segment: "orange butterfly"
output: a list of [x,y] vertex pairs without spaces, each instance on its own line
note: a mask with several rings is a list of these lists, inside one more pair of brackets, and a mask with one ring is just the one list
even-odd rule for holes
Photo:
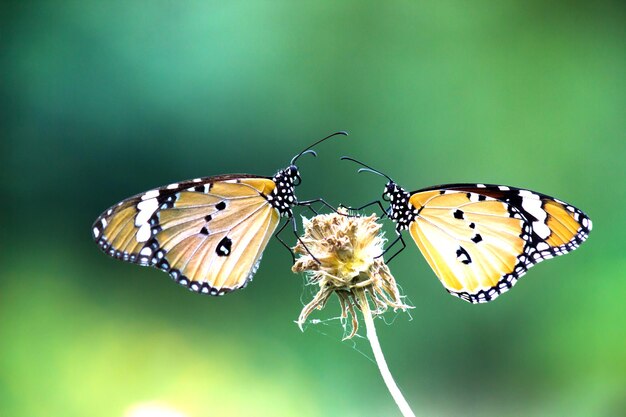
[[221,295],[243,287],[250,281],[257,270],[264,250],[270,238],[277,228],[281,215],[288,218],[275,236],[289,249],[279,236],[291,219],[295,231],[294,206],[309,206],[316,201],[328,205],[323,199],[298,202],[294,188],[300,184],[301,178],[295,163],[300,156],[308,153],[316,155],[311,148],[329,138],[347,132],[338,132],[316,142],[295,156],[288,167],[279,171],[272,177],[241,174],[222,175],[174,183],[126,199],[111,207],[98,217],[92,227],[93,238],[104,252],[113,257],[144,266],[153,266],[169,273],[175,281],[195,292],[213,295]]
[[479,184],[451,184],[434,186],[408,193],[388,176],[352,158],[342,157],[364,166],[358,172],[369,171],[388,178],[382,198],[391,203],[387,211],[378,200],[367,205],[378,204],[395,224],[398,237],[389,247],[400,241],[403,246],[392,258],[406,247],[401,232],[407,229],[428,263],[449,293],[471,303],[482,303],[490,301],[509,290],[530,267],[544,260],[567,253],[575,249],[587,238],[592,226],[591,220],[580,210],[569,204],[549,196],[528,190],[499,185]]

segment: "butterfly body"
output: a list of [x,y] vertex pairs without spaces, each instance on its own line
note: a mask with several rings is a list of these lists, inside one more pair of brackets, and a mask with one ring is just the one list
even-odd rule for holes
[[194,291],[212,295],[221,295],[243,287],[251,280],[259,265],[264,248],[277,227],[280,217],[293,217],[292,208],[298,204],[294,187],[299,184],[300,178],[297,167],[293,164],[269,177],[241,174],[233,174],[202,178],[172,184],[131,197],[106,210],[94,223],[92,229],[93,238],[104,252],[113,257],[144,266],[152,266],[169,273],[174,280]]
[[433,270],[449,293],[472,303],[481,303],[490,301],[509,290],[528,269],[543,260],[564,254],[576,248],[587,238],[592,226],[591,220],[580,210],[564,202],[534,191],[499,185],[477,184],[453,184],[434,186],[409,193],[390,179],[385,188],[383,199],[391,202],[387,214],[395,224],[397,233],[407,230]]

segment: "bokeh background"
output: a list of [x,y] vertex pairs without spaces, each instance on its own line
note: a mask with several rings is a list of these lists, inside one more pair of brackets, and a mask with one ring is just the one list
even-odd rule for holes
[[343,343],[337,303],[331,303],[302,334],[293,322],[312,293],[291,270],[290,255],[272,240],[254,282],[244,290],[219,299],[197,295],[175,286],[164,273],[107,258],[91,240],[91,223],[105,208],[130,195],[179,180],[236,171],[271,175],[303,147],[339,128],[352,134],[318,146],[319,158],[302,157],[300,198],[323,196],[334,204],[361,204],[379,196],[385,181],[370,174],[357,175],[355,165],[337,159],[349,154],[380,168],[409,189],[449,182],[484,182],[523,186],[552,195],[581,207],[595,222],[589,241],[572,254],[538,265],[509,293],[489,305],[474,306],[447,295],[413,244],[390,266],[413,308],[411,316],[391,313],[376,324],[391,369],[418,416],[619,416],[626,410],[626,260],[624,253],[626,125],[626,13],[622,1],[447,1],[323,1],[221,1],[3,2],[0,8],[0,65],[2,226],[0,300],[0,416],[187,416],[400,416],[378,373],[365,338]]

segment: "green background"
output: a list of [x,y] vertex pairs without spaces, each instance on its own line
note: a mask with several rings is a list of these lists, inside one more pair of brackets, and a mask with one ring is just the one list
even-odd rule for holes
[[2,227],[0,301],[0,416],[129,416],[146,402],[163,411],[141,416],[400,416],[374,365],[366,339],[342,342],[336,302],[313,316],[324,321],[300,332],[294,322],[313,290],[303,287],[304,278],[290,273],[290,255],[273,239],[268,246],[259,272],[247,289],[219,299],[197,295],[175,286],[164,273],[106,258],[91,240],[91,223],[105,208],[130,195],[183,179],[235,172],[271,175],[303,147],[338,129],[351,133],[318,146],[319,158],[303,157],[299,163],[304,183],[297,190],[301,200],[322,195],[334,204],[358,205],[380,196],[385,181],[370,174],[356,175],[356,165],[337,159],[350,154],[386,172],[409,190],[447,182],[487,182],[525,187],[561,198],[583,209],[595,222],[590,238],[577,252],[538,265],[509,293],[486,305],[473,306],[447,295],[413,243],[390,266],[413,308],[410,315],[390,313],[376,324],[391,369],[418,416],[618,416],[626,409],[626,259],[624,255],[626,60],[626,15],[623,2],[510,1],[416,1],[94,2],[72,1],[3,3],[0,10],[0,63]]

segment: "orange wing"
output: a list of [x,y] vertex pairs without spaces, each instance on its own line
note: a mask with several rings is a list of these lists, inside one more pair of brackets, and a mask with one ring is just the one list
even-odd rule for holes
[[471,302],[488,302],[510,289],[530,267],[543,260],[567,253],[580,245],[587,237],[592,225],[590,219],[583,213],[571,205],[538,193],[504,186],[459,184],[424,190],[413,193],[409,202],[419,213],[410,225],[411,235],[429,264],[444,286],[451,294]]
[[103,251],[116,258],[146,266],[153,266],[168,272],[175,281],[197,292],[220,295],[245,286],[256,272],[264,249],[279,221],[279,212],[269,204],[266,198],[275,188],[275,183],[270,178],[237,175],[201,179],[173,184],[124,200],[101,215],[93,225],[93,236]]

